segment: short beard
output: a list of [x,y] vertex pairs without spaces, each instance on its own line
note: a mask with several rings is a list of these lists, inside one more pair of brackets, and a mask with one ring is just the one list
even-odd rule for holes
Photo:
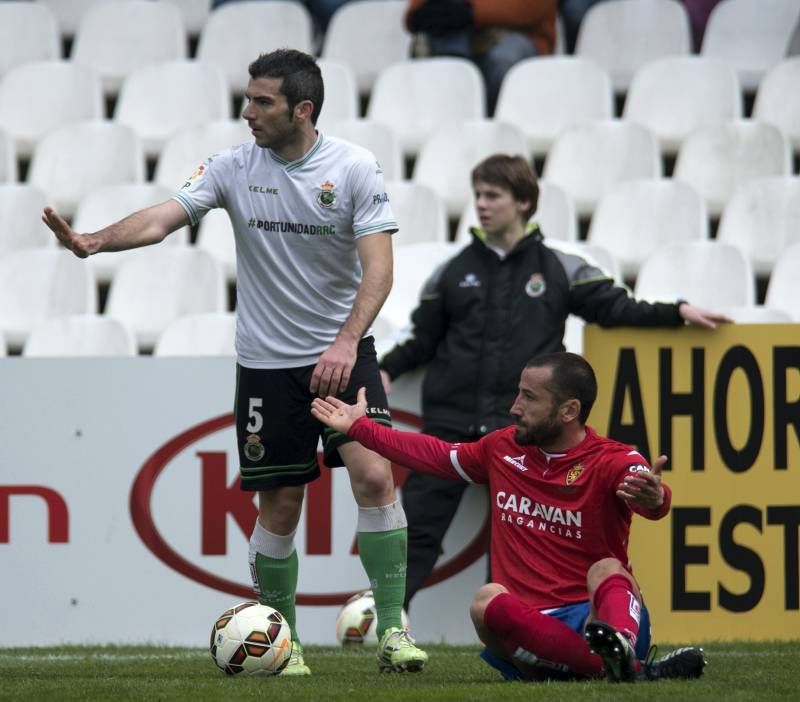
[[515,442],[521,445],[534,445],[541,446],[550,444],[560,437],[561,433],[561,426],[555,420],[555,415],[549,418],[547,422],[534,427],[527,427],[517,424],[515,428]]

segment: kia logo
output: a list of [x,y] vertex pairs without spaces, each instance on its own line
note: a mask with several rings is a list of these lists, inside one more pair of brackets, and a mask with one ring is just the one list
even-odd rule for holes
[[[130,495],[130,511],[133,524],[144,545],[166,565],[190,579],[211,588],[244,599],[253,598],[252,584],[231,580],[209,571],[187,559],[166,540],[156,526],[152,510],[153,492],[157,481],[178,455],[209,436],[234,426],[234,415],[230,413],[197,424],[166,442],[145,461],[134,480]],[[227,484],[227,451],[196,450],[195,455],[199,463],[201,480],[200,509],[200,543],[202,556],[226,555],[227,549],[227,523],[231,517],[244,534],[249,536],[258,515],[253,493],[239,490],[239,479]],[[323,556],[332,554],[332,471],[323,467],[320,477],[308,486],[304,514],[307,521],[305,553],[314,556]],[[431,586],[457,574],[479,559],[485,552],[488,539],[488,509],[485,519],[461,551],[437,567],[424,586]],[[341,605],[354,591],[323,593],[297,593],[297,605]],[[418,428],[422,424],[416,415],[400,410],[391,410],[394,422]],[[395,483],[401,487],[408,470],[393,464]],[[246,551],[243,547],[241,557],[245,558]],[[351,552],[356,548],[354,540]]]

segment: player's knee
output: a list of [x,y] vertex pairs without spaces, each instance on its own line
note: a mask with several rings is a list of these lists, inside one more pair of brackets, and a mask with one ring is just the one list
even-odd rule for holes
[[592,564],[587,572],[587,588],[590,593],[594,592],[603,581],[610,576],[616,574],[621,574],[627,577],[628,573],[621,562],[615,558],[605,558],[599,560]]
[[296,528],[300,518],[305,490],[305,486],[290,486],[259,492],[259,520],[264,528],[275,534],[283,535],[291,533]]
[[485,612],[488,605],[497,595],[509,592],[505,587],[496,583],[489,583],[484,585],[476,592],[470,605],[470,616],[476,628],[479,632],[486,627],[485,620]]
[[358,470],[350,470],[350,476],[351,486],[358,505],[382,505],[394,501],[394,484],[391,469],[381,461],[376,462],[363,466]]

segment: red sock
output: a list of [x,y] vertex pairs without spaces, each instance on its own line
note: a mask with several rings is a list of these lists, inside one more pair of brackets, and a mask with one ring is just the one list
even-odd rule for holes
[[601,658],[591,652],[584,639],[567,625],[554,617],[539,612],[531,608],[511,593],[504,593],[494,597],[486,608],[484,615],[484,624],[501,643],[506,653],[512,661],[519,649],[532,654],[543,661],[565,665],[573,672],[581,675],[596,676],[603,672],[603,663]]
[[594,607],[597,614],[597,618],[612,626],[619,632],[628,637],[631,643],[635,647],[638,636],[641,610],[640,603],[633,590],[630,580],[622,574],[614,574],[602,581],[594,594]]

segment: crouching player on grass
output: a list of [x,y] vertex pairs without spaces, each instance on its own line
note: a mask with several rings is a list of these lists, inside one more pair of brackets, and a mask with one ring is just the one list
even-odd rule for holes
[[538,679],[607,677],[615,682],[701,676],[705,662],[701,648],[681,648],[657,660],[646,660],[650,641],[649,617],[626,552],[633,512],[653,520],[662,518],[670,511],[671,491],[659,478],[666,457],[655,460],[653,468],[631,447],[598,435],[586,422],[598,390],[593,369],[582,357],[569,353],[550,353],[530,360],[521,375],[518,393],[511,409],[516,424],[494,432],[473,443],[449,443],[426,435],[394,430],[365,418],[366,394],[362,387],[355,406],[331,397],[314,399],[310,410],[317,419],[382,455],[412,469],[469,482],[488,483],[491,500],[491,570],[495,581],[480,587],[469,608],[477,633],[486,647],[482,657],[508,678]]

